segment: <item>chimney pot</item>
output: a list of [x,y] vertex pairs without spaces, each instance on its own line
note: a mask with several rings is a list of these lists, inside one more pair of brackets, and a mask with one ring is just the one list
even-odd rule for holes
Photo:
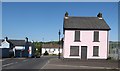
[[24,41],[28,42],[28,37],[24,38],[27,40]]
[[5,40],[8,40],[8,37],[5,37]]
[[66,12],[65,15],[65,19],[68,19],[68,12]]
[[68,12],[66,12],[65,15],[65,17],[68,17]]
[[99,12],[97,16],[99,19],[102,19],[102,13]]

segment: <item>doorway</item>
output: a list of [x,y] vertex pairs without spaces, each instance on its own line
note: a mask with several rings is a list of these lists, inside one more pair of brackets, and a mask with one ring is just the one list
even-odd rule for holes
[[87,59],[87,46],[81,46],[81,59]]

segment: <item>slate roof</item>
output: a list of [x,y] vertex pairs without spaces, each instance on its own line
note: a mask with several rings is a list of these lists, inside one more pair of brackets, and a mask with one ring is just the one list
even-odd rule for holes
[[74,29],[73,30],[77,29],[82,30],[110,30],[110,28],[107,24],[104,19],[100,19],[97,17],[80,17],[68,16],[68,19],[64,19],[64,30],[67,29],[72,29],[70,30]]
[[[14,40],[10,39],[6,41],[9,42],[11,44],[15,46],[25,46],[26,44],[25,40]],[[27,45],[32,46],[32,43],[30,42],[27,43],[29,44]],[[4,40],[0,40],[0,45],[1,47],[1,42],[5,41]]]
[[[59,44],[44,44],[43,43],[42,48],[59,48]],[[60,44],[60,49],[62,47]]]
[[15,46],[25,46],[25,40],[7,40],[7,41]]

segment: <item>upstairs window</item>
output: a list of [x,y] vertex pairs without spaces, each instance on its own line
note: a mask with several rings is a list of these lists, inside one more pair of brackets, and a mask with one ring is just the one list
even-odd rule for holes
[[80,31],[75,31],[75,41],[80,41]]
[[98,31],[94,31],[94,42],[99,42],[99,32]]

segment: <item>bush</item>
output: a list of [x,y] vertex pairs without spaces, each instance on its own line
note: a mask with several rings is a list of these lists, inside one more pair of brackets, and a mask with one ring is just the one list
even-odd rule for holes
[[41,54],[40,56],[40,52],[36,52],[34,56],[34,57],[39,58],[40,58]]
[[44,54],[45,55],[49,55],[49,54],[46,50]]
[[109,57],[108,56],[107,60],[111,60],[113,58]]
[[56,54],[51,54],[54,55],[58,55]]

